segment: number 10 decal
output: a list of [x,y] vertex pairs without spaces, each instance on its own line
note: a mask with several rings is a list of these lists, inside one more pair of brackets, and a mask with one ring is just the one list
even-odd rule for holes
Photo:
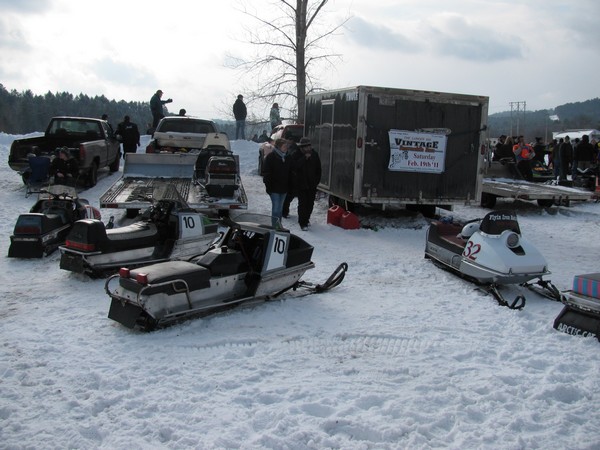
[[195,228],[195,224],[194,217],[192,216],[183,216],[183,220],[185,228],[187,228],[191,229]]
[[469,241],[466,246],[464,251],[463,252],[463,256],[473,260],[474,260],[478,257],[476,256],[481,250],[481,245],[479,244],[473,244],[473,242]]
[[273,252],[279,254],[284,254],[285,251],[286,241],[277,236],[276,235],[273,247]]
[[285,261],[286,253],[289,241],[289,235],[282,235],[274,234],[272,244],[271,242],[272,249],[269,254],[266,270],[271,270],[281,268],[285,266]]

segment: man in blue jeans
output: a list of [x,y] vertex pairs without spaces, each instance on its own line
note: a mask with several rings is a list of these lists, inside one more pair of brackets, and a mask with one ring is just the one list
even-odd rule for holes
[[245,139],[245,123],[247,114],[247,110],[246,106],[243,101],[243,97],[240,93],[234,103],[233,107],[233,111],[236,122],[236,140],[240,139]]
[[274,146],[274,150],[267,155],[263,163],[263,181],[268,195],[270,196],[272,204],[272,227],[279,229],[283,229],[281,222],[282,218],[283,206],[289,188],[291,165],[291,161],[287,154],[289,142],[284,139],[277,139]]

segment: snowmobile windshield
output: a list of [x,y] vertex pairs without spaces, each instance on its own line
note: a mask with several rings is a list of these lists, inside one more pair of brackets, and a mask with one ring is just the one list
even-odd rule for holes
[[512,231],[520,235],[520,230],[516,215],[512,212],[508,211],[495,211],[487,214],[482,221],[480,227],[481,232],[491,235],[500,235],[503,231],[508,230]]
[[56,195],[63,195],[63,194],[72,198],[77,198],[77,190],[73,186],[69,186],[58,184],[53,184],[47,188],[47,193],[41,193],[40,198],[48,198],[47,194]]

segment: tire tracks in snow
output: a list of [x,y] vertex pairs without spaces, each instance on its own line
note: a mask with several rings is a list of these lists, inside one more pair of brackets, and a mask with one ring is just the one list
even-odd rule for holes
[[356,357],[362,355],[380,355],[394,357],[406,356],[428,352],[440,347],[441,343],[412,336],[399,336],[371,334],[343,334],[330,336],[294,337],[284,339],[279,342],[275,341],[259,339],[253,340],[230,340],[203,345],[185,345],[181,347],[198,352],[209,353],[235,352],[242,356],[255,356],[260,353],[280,353],[302,355],[312,355],[330,358]]

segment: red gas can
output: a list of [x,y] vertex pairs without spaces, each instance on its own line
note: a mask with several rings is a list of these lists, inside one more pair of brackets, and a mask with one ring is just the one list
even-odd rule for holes
[[327,218],[327,222],[328,224],[332,224],[336,226],[340,226],[340,220],[345,211],[345,210],[338,205],[333,205],[328,209]]
[[360,229],[360,222],[358,216],[351,212],[347,211],[342,214],[340,221],[340,226],[345,229]]

